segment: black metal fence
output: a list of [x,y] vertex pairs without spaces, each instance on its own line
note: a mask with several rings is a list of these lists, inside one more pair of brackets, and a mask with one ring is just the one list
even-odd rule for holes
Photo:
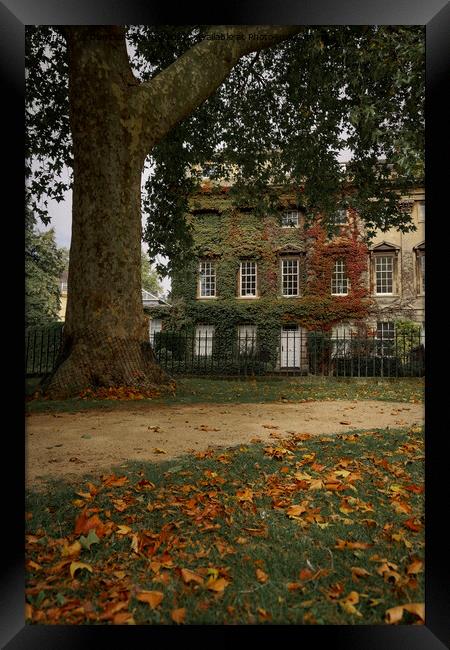
[[46,327],[30,327],[26,329],[25,336],[25,371],[27,376],[43,376],[50,373],[54,367],[61,346],[64,323],[56,323]]
[[[154,333],[151,342],[158,363],[171,374],[188,375],[242,376],[253,375],[307,375],[349,377],[396,377],[423,376],[425,371],[425,337],[423,332],[403,333],[392,332],[387,336],[346,334],[338,335],[321,332],[308,332],[300,328],[284,326],[275,339],[261,340],[248,327],[243,335],[231,339],[205,328],[198,332],[179,332],[163,331]],[[47,328],[31,328],[26,331],[26,353],[25,366],[27,376],[50,374],[55,364],[62,340],[63,323]]]

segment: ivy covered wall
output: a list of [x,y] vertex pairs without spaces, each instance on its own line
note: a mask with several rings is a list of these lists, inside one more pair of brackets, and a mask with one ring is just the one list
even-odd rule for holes
[[[152,309],[152,317],[163,319],[163,327],[172,330],[192,330],[197,324],[214,325],[217,337],[224,343],[235,341],[237,325],[251,324],[257,326],[259,348],[271,355],[276,354],[282,324],[296,324],[308,330],[329,331],[334,325],[349,321],[360,321],[365,318],[371,304],[367,288],[367,248],[360,235],[356,214],[350,214],[348,226],[338,228],[335,236],[329,237],[319,222],[306,229],[302,219],[298,228],[282,228],[281,215],[285,209],[296,209],[285,195],[275,213],[259,216],[249,206],[235,207],[225,191],[207,189],[192,199],[190,212],[187,218],[193,229],[194,249],[190,262],[175,270],[172,280],[172,309]],[[300,297],[282,297],[281,292],[281,261],[283,254],[299,257],[299,272]],[[239,262],[245,259],[257,261],[257,298],[238,298]],[[216,297],[204,299],[197,298],[199,260],[214,259],[216,272]],[[344,259],[349,283],[348,295],[331,296],[331,275],[336,259]]]

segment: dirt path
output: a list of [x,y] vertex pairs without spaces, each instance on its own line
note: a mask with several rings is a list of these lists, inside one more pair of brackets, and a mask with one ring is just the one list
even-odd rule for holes
[[101,473],[127,460],[151,460],[157,462],[174,458],[191,450],[205,450],[209,445],[228,447],[249,441],[256,437],[264,441],[274,439],[270,437],[271,430],[284,435],[293,432],[316,434],[335,434],[355,429],[398,428],[423,423],[424,409],[423,404],[374,401],[339,401],[279,404],[273,403],[224,405],[220,404],[201,404],[181,406],[150,406],[147,410],[94,411],[58,414],[30,414],[26,421],[26,468],[27,484],[31,487],[39,487],[47,477],[57,477],[72,480],[86,473]]

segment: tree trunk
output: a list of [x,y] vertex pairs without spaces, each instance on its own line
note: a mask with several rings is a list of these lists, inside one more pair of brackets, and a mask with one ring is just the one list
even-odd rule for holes
[[144,158],[138,135],[139,131],[130,114],[129,97],[137,83],[130,70],[122,28],[109,27],[103,28],[68,28],[70,118],[74,152],[72,230],[68,284],[68,298],[62,351],[56,369],[43,385],[44,392],[51,398],[72,396],[89,387],[127,386],[149,391],[169,383],[169,378],[156,363],[149,341],[148,321],[143,311],[141,291],[141,174]]

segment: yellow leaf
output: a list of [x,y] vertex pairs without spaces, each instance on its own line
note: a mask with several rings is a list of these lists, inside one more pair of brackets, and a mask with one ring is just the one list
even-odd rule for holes
[[167,452],[165,450],[158,448],[154,448],[153,451],[154,454],[166,454]]
[[89,564],[81,562],[75,562],[75,561],[70,564],[70,574],[72,578],[74,578],[75,572],[78,570],[82,570],[84,569],[92,573],[93,571],[92,567]]
[[164,597],[164,593],[157,591],[143,591],[137,593],[136,596],[137,599],[142,602],[145,602],[153,609],[157,607],[160,604]]
[[79,554],[81,550],[81,543],[77,540],[71,545],[66,545],[62,547],[61,554],[64,558],[65,557]]
[[132,530],[129,526],[125,525],[118,525],[116,532],[119,535],[125,535],[132,531]]
[[136,553],[138,553],[139,539],[137,534],[133,534],[131,538],[131,546],[132,550]]

